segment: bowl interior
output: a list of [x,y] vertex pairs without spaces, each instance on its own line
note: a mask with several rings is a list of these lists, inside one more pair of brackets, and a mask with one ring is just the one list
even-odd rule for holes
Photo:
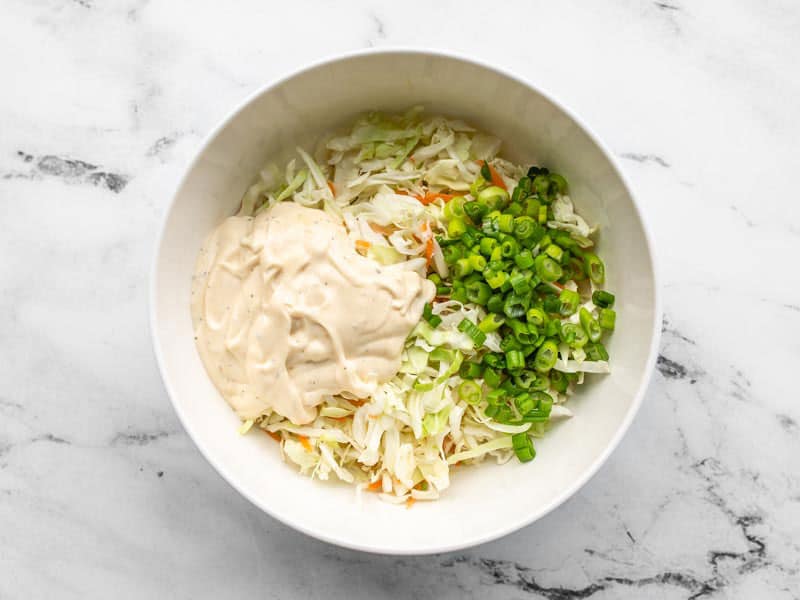
[[[429,53],[386,52],[355,55],[312,67],[254,96],[214,133],[188,171],[168,213],[154,268],[152,318],[156,349],[166,386],[182,422],[205,456],[228,481],[255,504],[286,523],[319,538],[353,548],[390,553],[423,553],[457,549],[497,537],[533,521],[574,493],[612,450],[638,407],[652,365],[659,319],[651,253],[640,215],[625,184],[603,149],[572,117],[546,97],[510,76],[462,59]],[[589,222],[601,224],[599,251],[607,263],[609,288],[617,294],[618,328],[609,342],[613,374],[593,377],[569,403],[576,416],[558,425],[538,444],[535,462],[455,469],[450,489],[435,503],[417,503],[411,510],[382,503],[367,493],[359,501],[349,486],[323,483],[300,476],[279,457],[278,447],[267,435],[237,435],[238,419],[213,387],[195,349],[189,311],[190,282],[196,255],[206,235],[224,218],[235,211],[243,193],[267,160],[284,156],[299,143],[309,146],[320,135],[368,110],[400,111],[421,103],[429,114],[456,115],[504,140],[504,155],[521,163],[535,161],[563,173],[570,182],[573,201]]]

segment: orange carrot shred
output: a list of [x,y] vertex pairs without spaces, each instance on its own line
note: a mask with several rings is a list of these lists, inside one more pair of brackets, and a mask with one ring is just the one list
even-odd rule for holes
[[406,501],[406,508],[409,509],[411,508],[416,501],[417,500],[413,497],[409,496],[407,500]]
[[427,240],[425,251],[426,267],[430,267],[432,259],[434,247],[433,239],[431,238]]
[[301,444],[306,451],[311,452],[313,451],[313,448],[310,442],[308,437],[302,435],[298,435],[298,439]]
[[[488,165],[489,170],[491,175],[491,183],[496,186],[501,188],[507,191],[507,187],[504,182],[502,178],[492,166]],[[487,164],[482,160],[477,161],[480,166]]]
[[383,226],[370,222],[369,225],[372,230],[383,235],[389,235],[395,231],[395,228]]
[[366,489],[372,492],[376,492],[382,489],[382,481],[383,480],[379,479],[369,484]]
[[365,252],[369,250],[371,243],[368,241],[358,239],[360,240],[356,240],[355,245],[357,250],[361,252]]
[[327,182],[328,187],[333,195],[335,196],[336,194],[334,184],[329,179]]
[[282,439],[281,435],[276,432],[273,432],[264,430],[266,434],[274,440],[278,442],[282,442]]

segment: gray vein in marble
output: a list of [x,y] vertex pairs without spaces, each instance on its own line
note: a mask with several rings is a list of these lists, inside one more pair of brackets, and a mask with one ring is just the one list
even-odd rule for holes
[[652,154],[645,154],[639,153],[627,152],[620,155],[622,158],[640,163],[653,163],[665,168],[670,168],[670,164],[665,159],[658,155]]
[[3,174],[3,179],[40,179],[45,176],[57,178],[69,183],[88,183],[95,186],[101,186],[115,193],[121,192],[129,182],[129,177],[123,174],[102,170],[97,165],[78,159],[68,158],[51,155],[44,155],[37,158],[30,154],[23,151],[17,151],[17,155],[25,165],[30,165],[26,171],[10,171]]
[[689,337],[670,325],[670,321],[666,315],[664,315],[662,321],[662,334],[666,334],[672,338],[676,339],[689,344],[695,346],[697,345],[696,341]]
[[176,434],[178,432],[162,431],[154,432],[121,432],[116,434],[110,441],[110,446],[144,446]]
[[375,38],[370,37],[365,44],[369,47],[373,47],[377,44],[375,43],[386,39],[385,27],[383,22],[375,13],[370,13],[370,18],[373,22]]
[[602,577],[580,588],[557,586],[546,586],[538,582],[533,569],[515,562],[483,558],[473,558],[466,555],[447,559],[440,564],[445,567],[452,567],[462,563],[476,569],[489,579],[491,584],[512,586],[527,594],[535,594],[548,600],[579,600],[589,598],[602,592],[609,592],[618,587],[641,588],[666,585],[685,589],[692,594],[686,598],[695,599],[714,591],[709,583],[690,574],[671,570],[640,578],[631,578],[611,576]]
[[690,372],[686,366],[666,357],[662,354],[659,354],[657,358],[657,369],[666,379],[685,379]]
[[666,11],[681,11],[680,7],[675,5],[662,2],[655,2],[655,6],[660,9]]
[[174,146],[180,136],[180,133],[175,133],[158,138],[146,152],[146,156],[152,157],[160,155],[167,151]]

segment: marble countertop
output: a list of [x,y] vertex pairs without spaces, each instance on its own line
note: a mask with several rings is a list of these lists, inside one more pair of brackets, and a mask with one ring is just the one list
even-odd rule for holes
[[[152,0],[5,0],[0,21],[0,62],[5,83],[0,94],[0,341],[0,598],[324,598],[525,598],[554,600],[624,598],[799,598],[800,590],[800,405],[791,378],[800,363],[800,280],[797,276],[800,228],[796,178],[799,172],[800,7],[790,1],[529,3],[443,2],[299,2]],[[161,383],[152,353],[147,320],[148,274],[157,227],[179,175],[205,135],[230,108],[263,83],[312,61],[342,51],[385,45],[445,47],[498,64],[538,83],[584,117],[619,156],[642,201],[660,252],[666,318],[659,364],[641,411],[622,444],[591,482],[551,516],[505,539],[455,554],[421,558],[380,557],[343,550],[300,535],[253,508],[214,472],[181,429]]]

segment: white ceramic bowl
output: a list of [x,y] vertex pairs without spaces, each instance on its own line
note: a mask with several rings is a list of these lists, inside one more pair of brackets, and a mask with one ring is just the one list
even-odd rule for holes
[[[534,522],[570,497],[595,473],[621,439],[641,403],[656,356],[661,316],[650,237],[634,198],[610,152],[573,115],[535,87],[497,69],[452,55],[419,51],[378,51],[354,54],[319,63],[256,92],[211,133],[182,179],[165,218],[152,272],[151,321],[155,350],[165,385],[183,425],[206,458],[229,483],[258,507],[290,526],[325,541],[360,550],[396,554],[420,554],[456,550],[494,539]],[[504,155],[523,164],[534,160],[567,176],[576,208],[591,222],[602,225],[598,250],[608,266],[608,287],[617,294],[618,327],[608,344],[613,374],[593,377],[568,404],[576,416],[554,428],[537,446],[537,459],[531,463],[487,464],[455,471],[451,486],[438,502],[416,503],[411,510],[383,503],[369,493],[359,504],[351,487],[309,480],[281,461],[277,445],[265,435],[237,435],[238,419],[212,385],[195,349],[190,314],[190,280],[198,248],[212,228],[236,210],[243,193],[268,158],[279,156],[368,110],[400,111],[422,103],[429,114],[439,113],[459,117],[504,139]]]

